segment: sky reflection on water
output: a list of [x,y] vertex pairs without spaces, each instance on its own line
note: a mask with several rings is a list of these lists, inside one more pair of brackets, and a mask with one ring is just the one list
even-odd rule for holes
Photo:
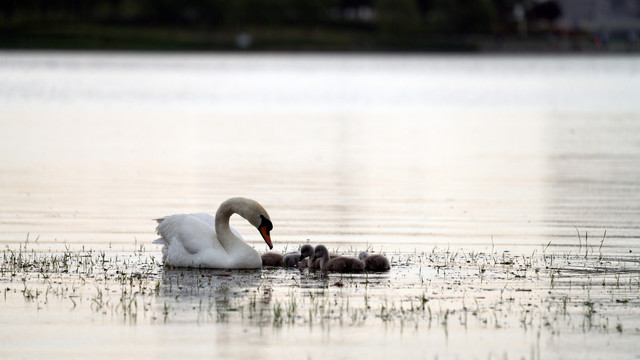
[[[0,57],[0,102],[5,109],[0,116],[0,150],[2,197],[0,238],[6,243],[22,242],[28,236],[53,247],[66,243],[104,248],[112,244],[148,243],[154,237],[152,218],[172,213],[211,211],[227,197],[240,195],[259,199],[274,217],[274,244],[281,247],[306,241],[405,249],[441,247],[502,247],[525,252],[551,243],[552,247],[577,246],[578,232],[599,240],[607,230],[604,248],[612,252],[637,251],[640,179],[639,104],[635,98],[640,91],[639,73],[634,57],[527,57],[268,55],[264,56],[61,53],[3,53]],[[234,221],[245,237],[259,245],[257,233],[241,221]]]

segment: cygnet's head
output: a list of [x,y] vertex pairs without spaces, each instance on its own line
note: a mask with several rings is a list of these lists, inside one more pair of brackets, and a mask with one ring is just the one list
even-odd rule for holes
[[298,263],[300,259],[300,254],[296,253],[288,253],[290,254],[285,254],[283,260],[283,265],[286,267],[295,267]]
[[363,251],[359,253],[358,258],[358,259],[362,261],[369,256],[369,253],[365,251]]
[[312,245],[308,244],[304,244],[301,248],[300,251],[301,255],[300,260],[301,260],[307,257],[312,257],[314,254],[314,249]]
[[326,256],[328,257],[329,255],[328,249],[323,245],[317,245],[314,250],[314,260]]

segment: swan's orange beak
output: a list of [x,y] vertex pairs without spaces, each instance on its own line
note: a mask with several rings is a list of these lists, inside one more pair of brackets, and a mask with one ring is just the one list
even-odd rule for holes
[[273,247],[270,237],[270,231],[268,226],[264,225],[258,228],[260,233],[262,236],[264,240],[271,250]]

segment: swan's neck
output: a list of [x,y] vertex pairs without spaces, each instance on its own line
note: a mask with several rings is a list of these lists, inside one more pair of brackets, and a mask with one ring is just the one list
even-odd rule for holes
[[215,218],[215,228],[218,240],[225,250],[229,252],[235,242],[243,240],[237,238],[237,236],[233,234],[230,227],[229,222],[231,215],[236,212],[229,206],[225,206],[224,202],[217,211]]

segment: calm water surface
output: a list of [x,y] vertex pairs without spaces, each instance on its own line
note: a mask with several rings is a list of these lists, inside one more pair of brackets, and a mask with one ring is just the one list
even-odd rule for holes
[[[640,60],[636,57],[552,57],[316,55],[196,55],[113,53],[32,53],[0,52],[0,243],[4,248],[1,263],[0,358],[162,358],[191,357],[271,359],[282,356],[284,349],[311,359],[327,356],[339,359],[361,356],[414,359],[637,358],[640,227]],[[220,202],[232,196],[252,197],[265,205],[274,222],[273,241],[279,251],[309,241],[352,253],[366,247],[392,256],[393,271],[378,277],[326,277],[270,270],[249,273],[173,273],[160,268],[152,218],[173,213],[215,211]],[[277,303],[288,308],[296,301],[295,325],[274,326]],[[257,232],[238,218],[232,223],[260,251],[266,249]],[[23,267],[21,261],[28,258],[41,265]],[[265,311],[268,325],[254,323]],[[58,251],[79,251],[70,259]]]
[[[640,250],[640,101],[640,63],[636,57],[523,57],[256,55],[202,55],[79,53],[1,53],[0,62],[0,241],[9,244],[37,239],[42,249],[73,245],[104,249],[116,244],[147,243],[154,238],[152,218],[171,213],[212,211],[228,196],[248,196],[259,200],[269,211],[275,223],[274,242],[281,247],[306,241],[334,243],[344,247],[370,245],[393,249],[469,248],[493,246],[526,252],[550,243],[552,248],[578,245],[578,232],[598,245],[607,231],[603,249],[614,253]],[[235,222],[248,239],[261,248],[258,234],[240,221]]]

